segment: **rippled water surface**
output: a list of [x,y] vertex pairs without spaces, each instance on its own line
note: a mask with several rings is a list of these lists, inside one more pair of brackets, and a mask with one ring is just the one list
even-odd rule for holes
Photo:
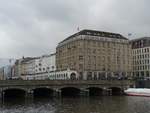
[[150,113],[150,98],[148,97],[137,97],[117,96],[106,96],[104,97],[95,97],[91,98],[86,97],[82,98],[58,98],[45,99],[31,100],[27,100],[7,101],[3,103],[1,103],[0,108],[0,113]]

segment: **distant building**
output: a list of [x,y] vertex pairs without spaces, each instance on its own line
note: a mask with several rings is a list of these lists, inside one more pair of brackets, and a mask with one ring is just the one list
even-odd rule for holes
[[7,80],[5,79],[10,79],[14,74],[14,69],[13,68],[15,60],[14,59],[10,59],[6,61],[10,63],[8,63],[4,64],[3,67],[0,68],[0,79]]
[[11,78],[12,74],[12,66],[10,65],[6,66],[4,68],[4,78],[5,80]]
[[133,73],[134,77],[141,78],[150,78],[150,37],[144,37],[142,38],[131,40],[132,48],[133,64]]
[[28,75],[34,75],[35,73],[35,60],[39,58],[24,58],[24,60],[22,60],[21,65],[21,77]]
[[78,32],[59,43],[56,49],[56,67],[58,71],[63,71],[68,69],[73,70],[78,72],[80,80],[81,79],[100,79],[112,77],[120,78],[123,77],[131,76],[132,68],[131,46],[128,39],[119,34],[115,33],[106,32],[91,30],[83,30],[79,32]]
[[0,80],[5,80],[11,78],[13,73],[12,70],[12,66],[10,65],[2,67],[0,69]]
[[21,75],[21,60],[23,59],[17,59],[14,66],[14,76],[12,76],[12,78],[16,77],[20,77]]
[[14,66],[14,77],[17,78],[21,78],[19,77],[24,76],[34,74],[34,59],[35,61],[36,57],[28,57],[24,58],[24,57],[20,59],[17,59]]
[[14,78],[18,78],[16,77],[24,79],[32,78],[36,79],[35,77],[41,76],[45,76],[44,75],[54,71],[56,70],[55,61],[55,54],[50,54],[52,55],[45,55],[38,57],[28,57],[20,59],[17,60],[14,67],[15,72],[14,76],[15,74]]
[[2,66],[0,69],[0,80],[4,80],[4,68]]

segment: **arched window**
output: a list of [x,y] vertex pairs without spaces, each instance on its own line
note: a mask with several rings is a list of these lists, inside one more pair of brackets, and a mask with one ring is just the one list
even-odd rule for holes
[[70,78],[71,80],[75,80],[76,78],[76,74],[75,73],[71,73]]

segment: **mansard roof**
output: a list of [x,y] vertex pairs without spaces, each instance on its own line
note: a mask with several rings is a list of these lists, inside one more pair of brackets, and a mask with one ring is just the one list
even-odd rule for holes
[[121,39],[128,40],[128,39],[121,35],[122,34],[108,32],[101,31],[93,30],[84,29],[84,30],[78,32],[70,36],[64,40],[59,43],[61,43],[65,41],[70,39],[71,38],[76,37],[74,36],[84,35],[93,36],[97,36],[111,38]]

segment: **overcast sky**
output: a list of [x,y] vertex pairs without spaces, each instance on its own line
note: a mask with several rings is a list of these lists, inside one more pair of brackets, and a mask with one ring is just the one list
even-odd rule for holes
[[126,36],[130,33],[132,33],[132,36],[130,36],[130,39],[135,38],[146,36],[150,36],[150,2],[149,0],[0,0],[0,58],[18,58],[24,56],[39,56],[43,54],[47,54],[55,52],[55,48],[58,43],[70,35],[76,32],[78,27],[82,30],[83,29],[91,29],[103,31],[115,32],[120,33]]

